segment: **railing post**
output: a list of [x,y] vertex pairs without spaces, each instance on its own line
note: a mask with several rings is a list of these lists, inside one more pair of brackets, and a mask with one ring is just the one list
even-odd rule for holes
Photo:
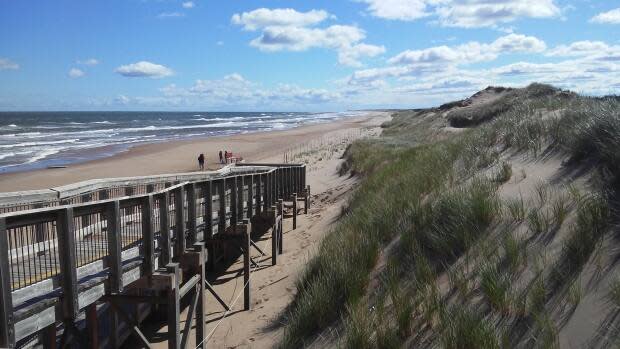
[[79,310],[77,284],[76,255],[74,222],[73,207],[67,207],[59,211],[57,217],[57,229],[58,245],[59,251],[63,251],[59,255],[62,296],[62,307],[64,320],[73,322],[77,318]]
[[8,244],[6,222],[4,218],[0,218],[0,302],[0,347],[5,348],[15,348],[15,340],[14,321],[11,289],[10,276],[9,251],[9,246]]
[[170,233],[169,210],[169,194],[165,192],[159,195],[159,208],[160,230],[160,235],[161,253],[159,265],[164,266],[171,262],[171,240]]
[[149,195],[143,198],[142,205],[141,219],[142,221],[142,234],[143,238],[145,259],[144,261],[145,265],[144,268],[146,273],[150,275],[155,271],[155,260],[153,222],[153,195]]
[[253,216],[254,210],[254,176],[251,174],[247,176],[248,181],[248,190],[247,209],[247,217],[249,220]]
[[218,230],[218,234],[222,234],[226,228],[226,179],[220,179],[217,183],[218,194],[219,198],[219,211],[218,215],[219,219]]
[[306,182],[307,168],[304,164],[302,172],[302,183],[301,188],[306,188]]
[[230,225],[234,227],[235,226],[237,225],[238,211],[238,206],[237,201],[238,197],[237,190],[237,177],[230,177],[229,183],[230,182],[232,182],[232,185],[230,185],[231,190],[230,197],[231,214]]
[[187,209],[188,235],[189,244],[193,245],[196,241],[197,230],[196,227],[196,187],[195,183],[191,183],[186,186],[187,192],[187,199],[188,205]]
[[238,222],[243,220],[244,216],[244,206],[245,200],[244,202],[245,184],[246,180],[245,179],[246,177],[242,175],[237,177],[237,182],[236,180],[238,190],[237,193],[238,197],[237,198],[238,212],[237,210],[238,218]]
[[[205,186],[205,202],[204,223],[204,229],[203,242],[213,238],[213,188],[212,181],[209,181],[204,184]],[[210,270],[213,270],[214,263],[213,252],[213,248],[210,242],[207,246],[207,254],[208,266]]]
[[114,200],[108,204],[106,216],[107,217],[108,241],[109,262],[110,274],[109,278],[110,282],[110,293],[121,293],[123,289],[122,278],[122,247],[121,224],[121,220],[120,205],[118,200]]
[[257,178],[256,185],[256,196],[255,194],[256,200],[256,214],[262,213],[263,209],[263,187],[262,189],[263,181],[263,174],[259,174],[255,177]]
[[175,258],[180,257],[184,253],[186,245],[185,230],[186,224],[184,208],[185,204],[185,191],[183,187],[179,187],[175,192],[175,247],[174,254]]

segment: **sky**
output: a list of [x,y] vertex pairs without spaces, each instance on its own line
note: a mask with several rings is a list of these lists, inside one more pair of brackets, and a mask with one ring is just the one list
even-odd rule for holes
[[195,0],[60,0],[56,1],[0,0],[0,110],[144,110],[199,111],[340,111],[352,109],[428,107],[468,96],[487,86],[524,86],[532,82],[542,82],[589,95],[620,94],[620,0],[315,0],[311,1]]

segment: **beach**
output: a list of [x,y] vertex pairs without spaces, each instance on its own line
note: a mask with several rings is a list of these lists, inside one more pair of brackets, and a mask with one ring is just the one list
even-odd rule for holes
[[205,153],[207,169],[216,169],[220,167],[218,156],[219,150],[227,150],[249,162],[282,162],[287,151],[330,137],[335,141],[362,129],[376,127],[390,116],[386,112],[369,112],[361,116],[344,118],[328,122],[307,125],[280,131],[266,131],[224,136],[219,136],[136,145],[121,153],[105,158],[70,165],[66,168],[42,169],[20,172],[0,174],[0,192],[7,192],[49,188],[91,179],[139,176],[197,171],[198,167],[197,158],[200,153]]

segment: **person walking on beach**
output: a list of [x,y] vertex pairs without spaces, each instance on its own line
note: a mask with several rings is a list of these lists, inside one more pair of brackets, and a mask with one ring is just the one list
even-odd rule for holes
[[228,163],[228,151],[225,151],[224,154],[225,163]]
[[219,152],[219,158],[220,164],[224,164],[223,154],[221,150]]
[[205,159],[204,154],[201,153],[198,158],[199,168],[200,170],[204,170],[204,165]]

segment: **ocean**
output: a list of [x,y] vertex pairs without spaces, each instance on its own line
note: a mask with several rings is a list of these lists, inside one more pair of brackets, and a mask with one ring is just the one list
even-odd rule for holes
[[364,112],[344,112],[316,113],[290,112],[0,112],[0,173],[13,172],[57,166],[66,166],[80,162],[107,157],[124,151],[135,145],[139,144],[196,138],[201,138],[244,133],[287,129],[306,124],[326,122],[346,117],[357,116]]

